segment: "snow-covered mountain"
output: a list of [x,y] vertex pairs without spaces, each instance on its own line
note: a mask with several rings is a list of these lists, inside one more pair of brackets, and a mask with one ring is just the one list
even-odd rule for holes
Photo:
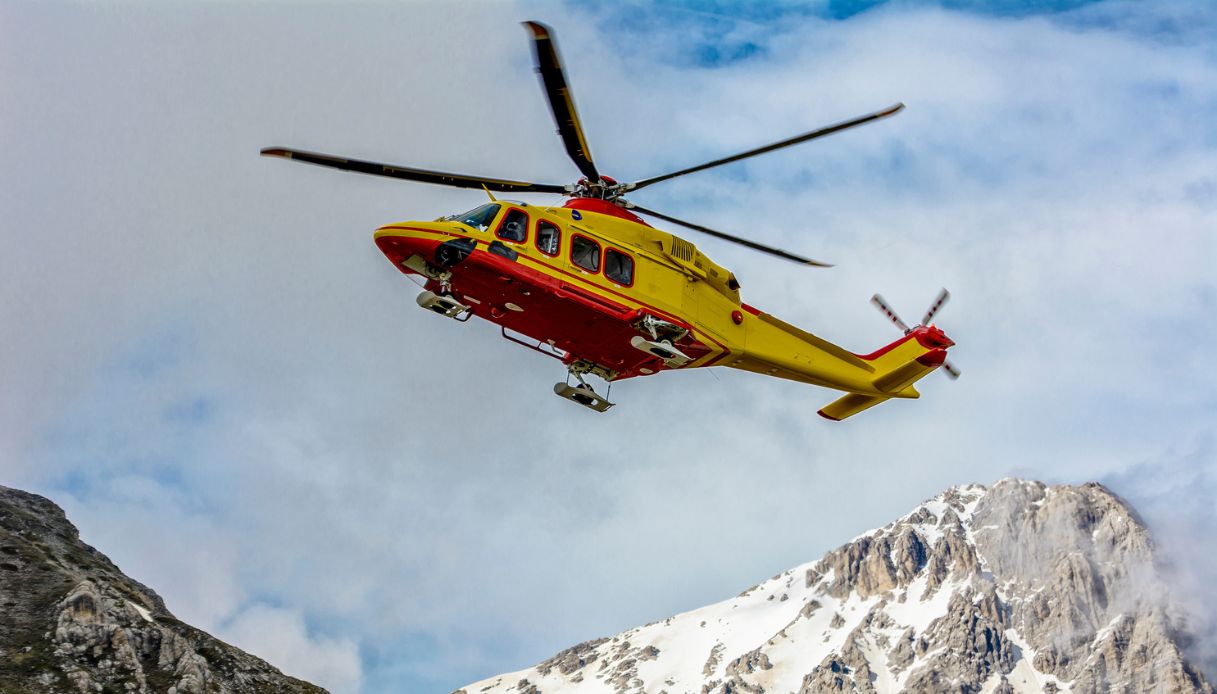
[[477,682],[457,691],[467,694],[579,692],[754,692],[1049,692],[1213,692],[1205,678],[1187,662],[1180,645],[1183,624],[1154,565],[1150,535],[1131,508],[1101,485],[1061,486],[1007,479],[987,488],[977,485],[952,488],[892,524],[860,536],[815,562],[786,571],[725,601],[570,648],[531,668]]

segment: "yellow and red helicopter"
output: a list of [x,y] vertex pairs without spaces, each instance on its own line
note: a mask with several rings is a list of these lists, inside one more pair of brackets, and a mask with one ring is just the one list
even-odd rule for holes
[[[262,154],[343,170],[454,187],[484,190],[491,200],[471,211],[434,220],[389,223],[374,232],[375,244],[401,272],[415,276],[425,288],[416,301],[422,307],[461,322],[476,316],[501,326],[503,336],[561,360],[569,372],[565,382],[554,385],[556,394],[602,413],[613,405],[585,380],[590,375],[612,382],[669,370],[724,366],[844,391],[844,395],[818,411],[828,419],[841,420],[892,398],[918,398],[913,383],[941,366],[954,378],[959,372],[945,360],[952,341],[930,322],[949,295],[944,289],[918,326],[907,327],[877,294],[872,301],[906,333],[900,339],[865,356],[854,353],[742,302],[736,277],[684,239],[650,226],[636,212],[804,265],[827,267],[824,263],[643,208],[622,196],[650,185],[832,134],[896,114],[902,104],[718,160],[626,184],[601,174],[593,162],[550,28],[528,21],[536,67],[566,151],[584,177],[572,185],[545,184],[449,173],[359,160],[280,147],[262,149]],[[561,194],[567,198],[559,207],[496,199],[491,191]]]

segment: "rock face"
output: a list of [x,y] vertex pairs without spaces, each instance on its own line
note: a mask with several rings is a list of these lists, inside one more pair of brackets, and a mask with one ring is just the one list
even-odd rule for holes
[[1155,570],[1149,533],[1127,505],[1100,485],[1056,486],[1005,479],[988,488],[977,486],[954,487],[892,524],[859,537],[815,562],[782,573],[729,600],[572,648],[536,667],[475,683],[457,691],[473,694],[540,692],[810,693],[934,692],[1011,694],[1017,692],[1212,694],[1211,685],[1186,660],[1180,648],[1180,621]]
[[78,532],[59,507],[42,497],[0,486],[0,693],[63,694],[106,692],[189,694],[241,694],[257,692],[291,692],[320,693],[326,690],[282,674],[272,666],[175,619],[155,592],[127,577],[102,554],[79,540]]

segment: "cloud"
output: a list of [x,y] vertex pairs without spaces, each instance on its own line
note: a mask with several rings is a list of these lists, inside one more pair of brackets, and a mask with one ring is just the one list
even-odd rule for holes
[[[374,250],[369,233],[387,220],[433,217],[479,204],[479,194],[398,183],[257,158],[257,147],[285,145],[427,167],[562,182],[576,175],[555,138],[518,20],[538,16],[534,8],[450,6],[85,8],[15,7],[0,108],[3,200],[0,375],[0,449],[8,481],[62,499],[87,539],[162,594],[179,617],[220,631],[264,622],[313,650],[334,643],[331,676],[351,687],[438,690],[538,661],[565,646],[716,600],[898,515],[949,485],[1017,474],[1073,483],[1110,475],[1212,431],[1213,227],[1217,200],[1214,55],[1193,32],[1160,32],[1165,17],[1206,17],[1202,4],[1096,3],[1070,13],[994,16],[886,4],[839,21],[814,14],[697,24],[623,24],[595,9],[552,5],[539,14],[557,29],[591,147],[602,169],[623,180],[655,175],[904,101],[900,116],[800,148],[648,189],[640,204],[838,263],[832,271],[806,272],[708,239],[693,240],[742,279],[746,301],[860,352],[897,336],[865,302],[878,290],[911,320],[944,284],[955,296],[940,317],[965,377],[925,381],[922,401],[890,403],[835,427],[813,416],[833,393],[735,372],[674,373],[615,386],[616,410],[598,418],[550,395],[561,365],[501,341],[488,324],[457,325],[416,310],[410,285]],[[757,50],[707,65],[701,48],[718,42]],[[295,672],[254,638],[250,648]],[[363,671],[346,669],[354,643]],[[1123,477],[1110,486],[1133,498]]]
[[278,608],[265,605],[254,605],[238,613],[220,632],[222,638],[263,658],[274,664],[285,673],[322,686],[337,694],[359,691],[362,674],[357,644],[353,640],[317,638],[311,635],[299,610]]
[[1137,463],[1108,476],[1106,482],[1124,493],[1148,525],[1157,544],[1156,555],[1170,588],[1171,597],[1182,612],[1182,621],[1190,637],[1185,650],[1192,661],[1212,678],[1212,673],[1217,673],[1217,648],[1213,645],[1217,632],[1217,616],[1211,605],[1212,587],[1217,580],[1217,557],[1202,549],[1211,544],[1213,531],[1217,524],[1217,459],[1214,455],[1214,440],[1210,432],[1196,440],[1177,444],[1155,458]]

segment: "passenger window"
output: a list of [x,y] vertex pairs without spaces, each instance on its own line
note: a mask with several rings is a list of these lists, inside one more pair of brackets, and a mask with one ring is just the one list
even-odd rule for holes
[[544,220],[539,220],[537,226],[536,246],[539,250],[546,255],[555,256],[559,253],[561,231],[555,224]]
[[629,286],[633,284],[634,274],[634,261],[632,257],[614,249],[610,248],[605,251],[605,277],[621,285]]
[[575,235],[572,241],[571,260],[575,265],[592,272],[598,272],[600,263],[600,247],[598,243],[582,236]]
[[528,216],[520,209],[510,208],[505,216],[496,233],[499,238],[510,241],[521,243],[526,240],[527,232]]

